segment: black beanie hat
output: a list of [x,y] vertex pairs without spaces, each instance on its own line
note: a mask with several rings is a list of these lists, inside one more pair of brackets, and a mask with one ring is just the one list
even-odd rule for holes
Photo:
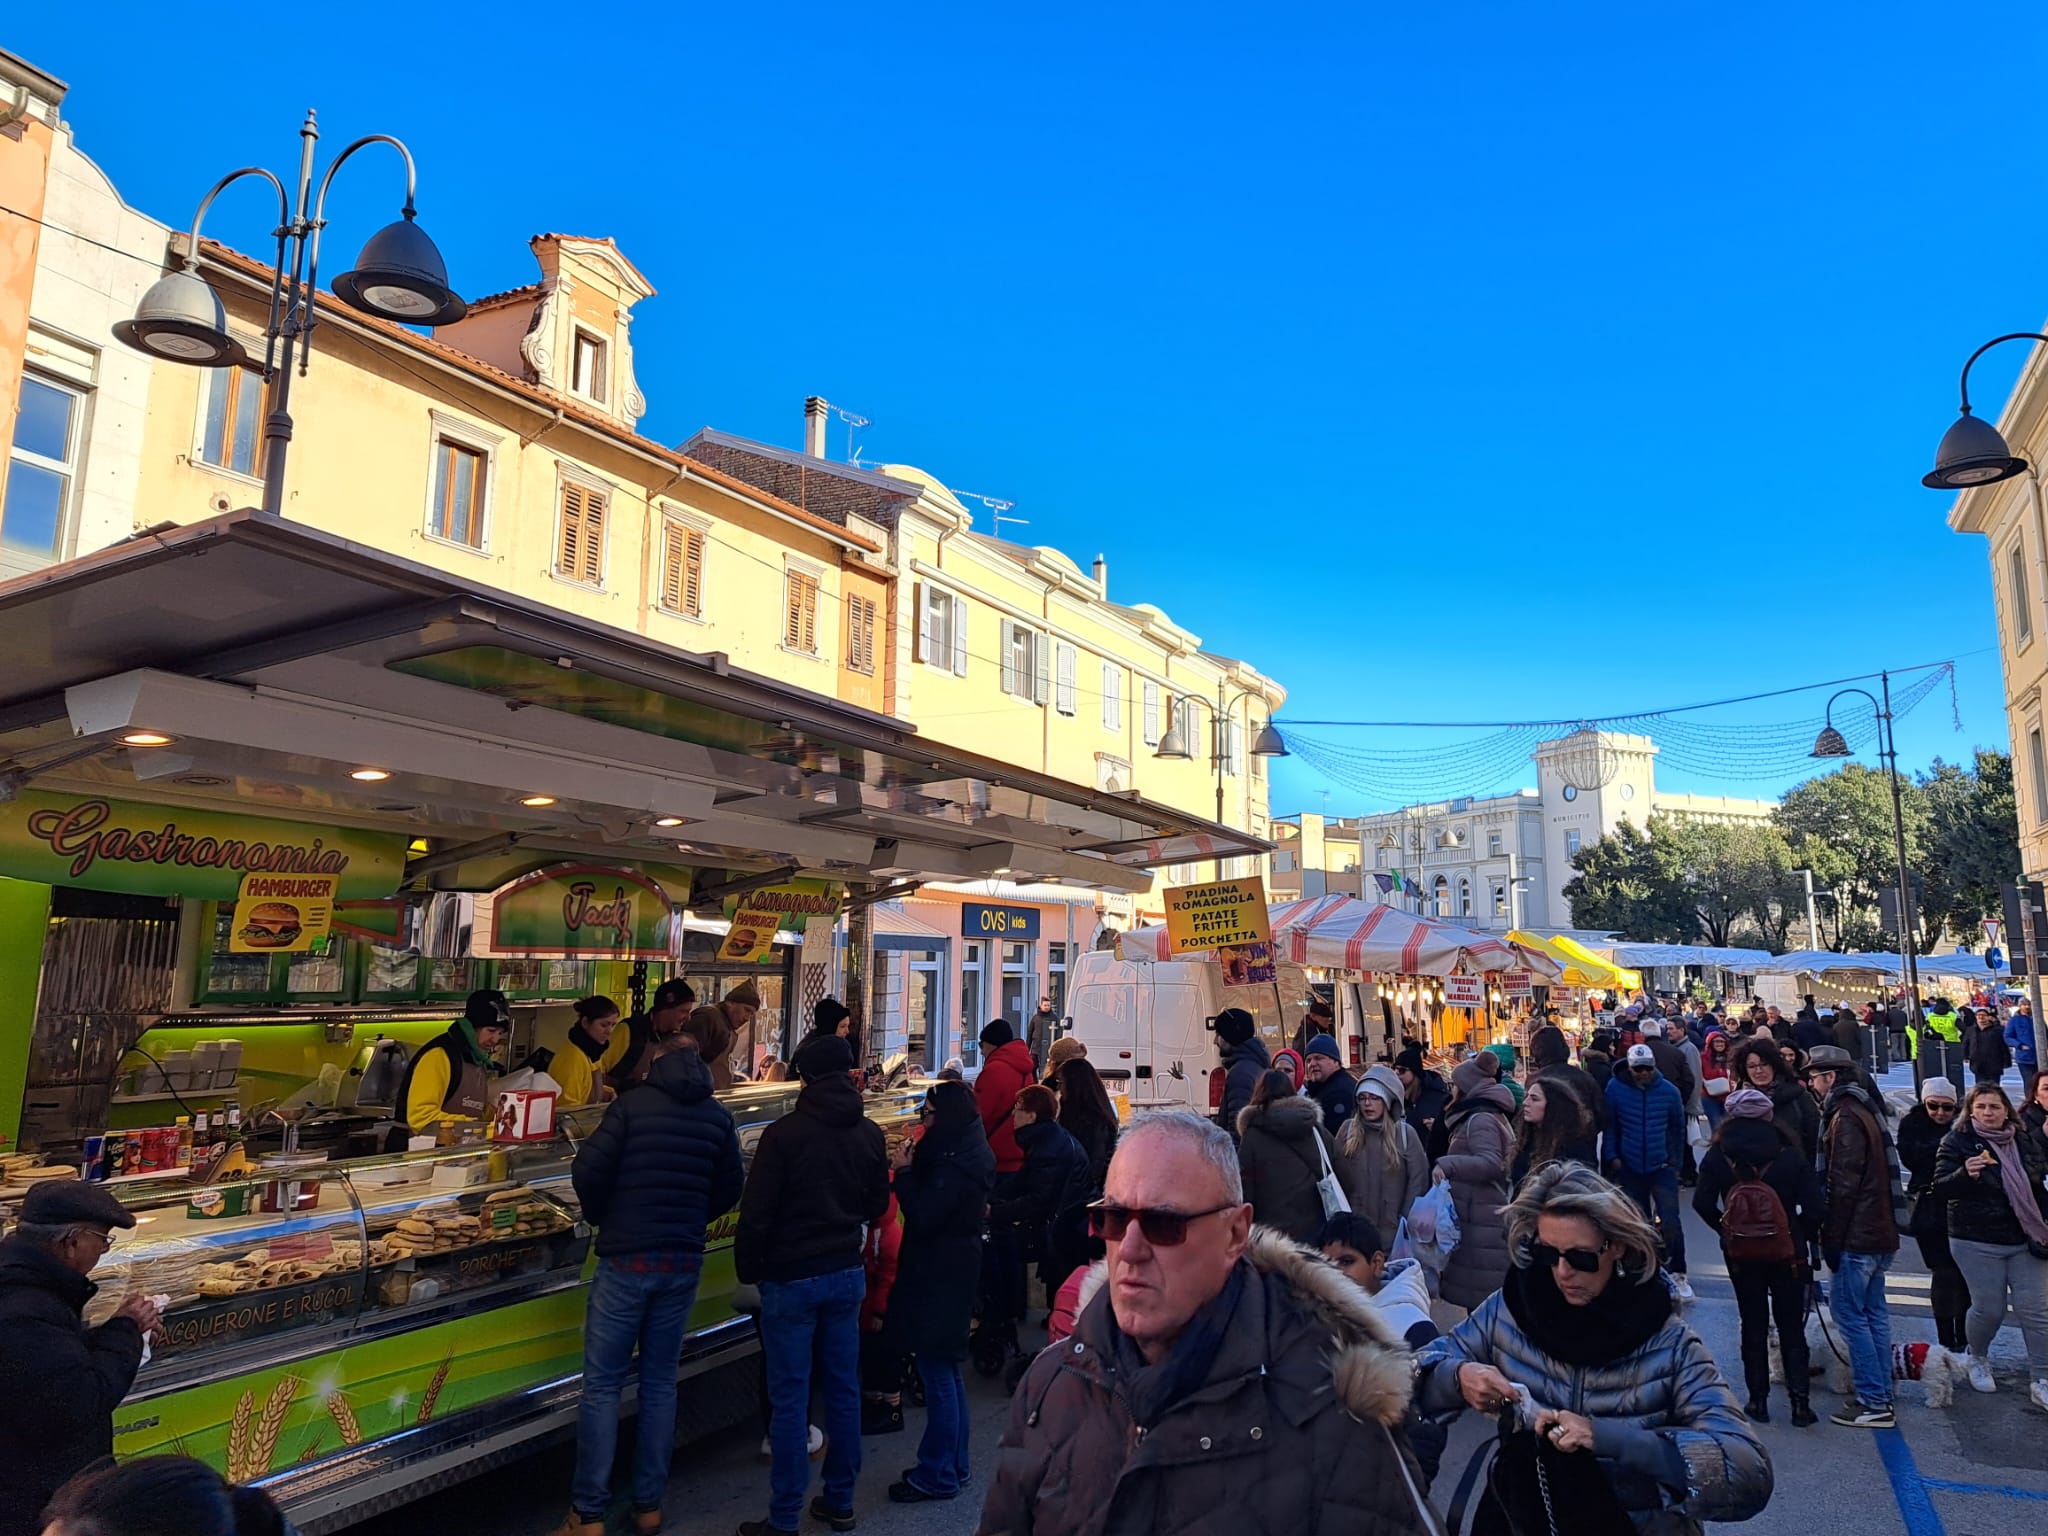
[[1249,1041],[1256,1032],[1256,1022],[1250,1013],[1240,1008],[1229,1008],[1215,1017],[1214,1030],[1219,1040],[1228,1045],[1238,1045]]
[[850,1017],[850,1010],[835,997],[828,996],[821,999],[814,1005],[813,1012],[814,1029],[820,1033],[830,1033],[836,1031],[838,1024]]
[[853,1071],[854,1061],[851,1046],[842,1038],[835,1035],[825,1035],[810,1041],[799,1051],[797,1064],[801,1079],[806,1082],[837,1076],[843,1076]]
[[979,1034],[979,1043],[986,1048],[994,1049],[1011,1042],[1015,1038],[1013,1029],[1005,1018],[996,1018],[987,1024]]
[[1412,1046],[1401,1050],[1394,1058],[1393,1065],[1397,1071],[1405,1070],[1418,1077],[1425,1071],[1424,1054],[1420,1047]]

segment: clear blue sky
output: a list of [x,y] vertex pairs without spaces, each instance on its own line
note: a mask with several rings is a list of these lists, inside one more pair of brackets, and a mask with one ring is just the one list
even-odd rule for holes
[[[1946,498],[1916,484],[1954,411],[1956,369],[1976,343],[2048,312],[2037,71],[2048,49],[2048,6],[1634,3],[1307,8],[734,6],[566,8],[507,2],[383,12],[358,45],[347,9],[319,13],[304,68],[275,69],[286,39],[163,5],[15,7],[0,42],[73,84],[66,116],[133,205],[178,224],[216,175],[251,160],[289,171],[302,109],[317,106],[332,149],[364,131],[400,134],[421,162],[420,215],[470,295],[531,280],[526,238],[542,229],[614,236],[660,290],[634,322],[648,433],[678,442],[701,424],[794,444],[807,392],[869,415],[865,458],[916,462],[958,487],[1015,499],[1023,538],[1109,559],[1114,597],[1158,603],[1206,640],[1283,680],[1294,717],[1521,718],[1617,712],[1959,656],[1963,733],[1937,698],[1901,728],[1909,762],[2006,741],[1984,546],[1945,529]],[[396,169],[366,154],[336,183],[329,271],[397,204]],[[257,252],[269,220],[254,189],[229,194],[208,231]],[[166,86],[193,39],[205,39],[233,94]],[[1275,810],[1315,808],[1324,782],[1296,762],[1280,766]],[[1978,371],[1977,398],[1995,409],[2025,356],[2013,345]],[[383,51],[409,16],[431,32],[414,59]],[[1816,699],[1759,708],[1760,721],[1819,713]]]

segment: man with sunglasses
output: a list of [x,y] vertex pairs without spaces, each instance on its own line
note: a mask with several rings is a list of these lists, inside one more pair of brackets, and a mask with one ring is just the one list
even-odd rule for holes
[[1320,1257],[1251,1224],[1233,1142],[1220,1127],[1187,1111],[1163,1111],[1139,1117],[1120,1139],[1090,1225],[1108,1250],[1090,1278],[1072,1336],[1038,1354],[1016,1392],[978,1532],[985,1536],[1019,1536],[1032,1531],[1137,1531],[1172,1536],[1198,1529],[1297,1534],[1339,1523],[1363,1536],[1405,1536],[1435,1529],[1399,1427],[1407,1409],[1412,1371],[1407,1356],[1363,1295]]
[[88,1328],[81,1314],[99,1288],[87,1277],[113,1245],[113,1229],[133,1229],[137,1220],[103,1186],[72,1181],[42,1181],[25,1195],[15,1230],[0,1244],[0,1469],[0,1536],[37,1536],[43,1505],[73,1475],[112,1456],[113,1413],[130,1388],[140,1365],[144,1336],[159,1326],[158,1308],[147,1296],[129,1294],[106,1323]]

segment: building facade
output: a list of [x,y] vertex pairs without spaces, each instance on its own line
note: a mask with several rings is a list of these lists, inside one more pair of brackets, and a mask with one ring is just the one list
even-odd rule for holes
[[1534,755],[1538,784],[1509,794],[1422,802],[1384,813],[1333,820],[1309,812],[1276,822],[1273,887],[1282,897],[1343,891],[1488,930],[1569,928],[1572,916],[1563,889],[1576,873],[1572,861],[1581,849],[1616,831],[1624,819],[1646,828],[1652,815],[1723,821],[1769,821],[1775,802],[1659,791],[1654,781],[1655,743],[1645,736],[1586,730],[1539,744]]
[[2044,709],[2044,687],[2048,687],[2048,550],[2048,524],[2038,466],[2048,447],[2048,357],[2036,344],[1997,422],[2013,453],[2028,462],[2022,475],[1958,493],[1947,516],[1952,531],[1982,536],[1989,561],[2014,774],[2023,867],[2029,880],[2042,879],[2048,868],[2048,709]]

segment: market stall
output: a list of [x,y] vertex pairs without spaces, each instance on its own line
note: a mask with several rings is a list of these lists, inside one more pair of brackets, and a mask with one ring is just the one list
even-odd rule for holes
[[[1264,847],[1197,818],[927,743],[898,721],[451,578],[276,518],[241,512],[134,541],[0,586],[10,665],[0,677],[0,1140],[0,1180],[107,1176],[140,1225],[98,1273],[101,1307],[133,1291],[171,1296],[172,1332],[116,1417],[117,1455],[180,1447],[275,1492],[309,1535],[531,1447],[574,1416],[589,1238],[565,1176],[578,1137],[599,1109],[570,1110],[537,1131],[505,1117],[455,1127],[455,1145],[417,1148],[398,1121],[404,1062],[485,986],[511,1000],[510,1067],[561,1041],[571,1000],[599,991],[636,1010],[662,976],[686,974],[707,1002],[748,981],[762,1004],[732,1054],[740,1075],[789,1044],[796,1017],[832,983],[833,928],[925,879],[981,880],[1005,871],[1115,892],[1148,889],[1155,865]],[[753,1347],[752,1322],[732,1312],[728,1221],[715,1229],[684,1374],[719,1368]],[[788,1107],[795,1085],[740,1085],[727,1102],[753,1131]],[[913,1111],[912,1094],[874,1093],[869,1112],[892,1124]],[[835,983],[861,1001],[860,942]]]

